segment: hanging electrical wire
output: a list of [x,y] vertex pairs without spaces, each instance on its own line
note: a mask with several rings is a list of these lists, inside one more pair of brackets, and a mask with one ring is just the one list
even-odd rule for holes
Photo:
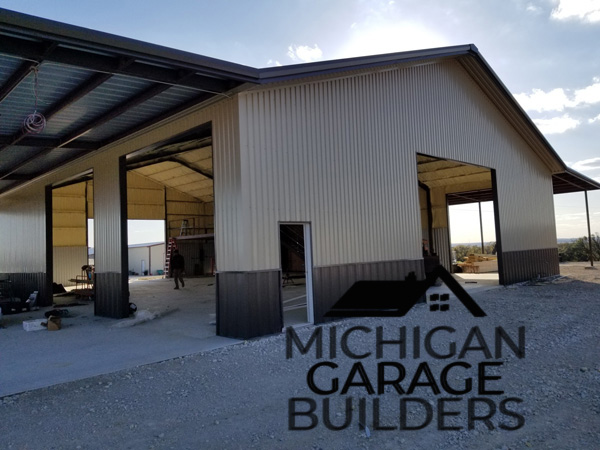
[[42,114],[37,111],[39,85],[38,84],[38,71],[37,67],[33,69],[34,73],[34,91],[35,105],[34,112],[25,118],[23,124],[23,128],[27,133],[38,134],[43,131],[46,125],[46,119]]

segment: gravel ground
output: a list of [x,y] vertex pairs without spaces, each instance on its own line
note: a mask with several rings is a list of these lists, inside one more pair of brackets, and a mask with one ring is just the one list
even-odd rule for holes
[[[573,265],[561,267],[570,278],[527,286],[513,286],[472,295],[488,316],[474,319],[457,300],[451,301],[451,311],[430,313],[426,305],[417,305],[404,318],[343,320],[323,327],[324,355],[317,360],[313,349],[303,356],[293,347],[293,357],[286,360],[286,338],[284,334],[251,341],[239,345],[0,399],[0,447],[10,449],[101,449],[114,448],[147,449],[285,449],[397,449],[595,449],[600,448],[600,327],[600,272]],[[360,363],[373,386],[377,391],[377,362],[401,363],[407,373],[399,386],[407,392],[416,373],[421,369],[413,393],[398,394],[393,386],[386,386],[382,395],[369,395],[357,371],[346,394],[339,393],[355,363]],[[299,397],[315,399],[317,426],[310,430],[288,430],[288,400]],[[438,326],[453,327],[456,332],[439,331],[433,340],[433,351],[448,352],[450,340],[456,343],[456,353],[446,359],[435,359],[421,345],[421,354],[415,358],[412,348],[413,330],[418,325],[422,340],[427,332]],[[340,345],[335,360],[329,357],[329,336],[332,325],[336,327],[338,344],[344,331],[358,325],[374,330],[370,333],[355,331],[350,336],[349,349],[357,354],[372,351],[373,355],[356,361],[344,355]],[[399,327],[407,327],[407,357],[399,358],[398,347],[385,347],[383,358],[375,359],[375,328],[382,325],[385,338],[398,337]],[[500,326],[517,342],[519,327],[525,327],[525,356],[520,358],[507,346],[502,347],[502,355],[495,355],[494,330]],[[307,371],[322,361],[338,364],[338,368],[322,367],[316,370],[315,386],[326,390],[334,376],[339,378],[339,391],[330,395],[314,394],[307,384]],[[472,368],[456,367],[449,371],[448,384],[454,390],[465,388],[465,378],[472,378],[472,391],[462,394],[450,392],[440,384],[442,368],[457,362],[470,363]],[[341,427],[347,419],[345,401],[352,401],[350,426],[340,430],[330,430],[324,425],[325,403],[329,402],[329,426]],[[469,401],[473,407],[472,414],[482,416],[493,407],[497,411],[488,421],[476,420],[469,431]],[[477,365],[483,362],[499,364],[485,369],[487,376],[501,377],[478,383]],[[468,343],[468,332],[477,326],[492,355],[486,355],[478,335]],[[431,423],[419,430],[399,429],[424,423],[426,407],[432,409]],[[298,328],[297,335],[305,344],[315,327]],[[364,402],[367,430],[360,427],[360,402]],[[296,426],[309,425],[310,418],[298,415]],[[506,398],[520,398],[523,402],[509,401],[504,412],[501,405]],[[431,369],[432,380],[428,381],[424,365]],[[461,347],[468,347],[463,359],[458,357]],[[385,372],[387,379],[395,378],[393,369]],[[308,404],[299,402],[298,411],[305,411]],[[402,414],[401,401],[406,400],[406,414]],[[501,429],[518,427],[520,416],[524,422],[517,430]],[[455,412],[440,418],[440,411]],[[432,386],[438,386],[442,392],[436,395]],[[378,421],[374,416],[374,408],[379,411]],[[457,430],[438,430],[439,426]]]

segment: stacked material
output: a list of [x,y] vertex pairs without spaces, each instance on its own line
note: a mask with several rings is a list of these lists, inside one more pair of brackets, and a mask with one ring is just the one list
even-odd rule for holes
[[464,273],[480,273],[495,272],[498,270],[497,259],[496,255],[474,254],[470,254],[467,258],[466,262],[458,263]]

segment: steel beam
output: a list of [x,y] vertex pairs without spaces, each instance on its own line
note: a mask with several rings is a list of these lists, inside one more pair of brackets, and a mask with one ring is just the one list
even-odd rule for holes
[[125,67],[121,67],[118,54],[107,52],[94,52],[81,48],[58,46],[50,53],[46,55],[43,43],[21,39],[8,35],[2,35],[2,52],[8,54],[23,58],[37,61],[42,60],[78,67],[97,72],[124,75],[167,84],[184,86],[199,90],[216,93],[223,93],[242,83],[242,81],[235,81],[218,77],[217,75],[207,76],[198,73],[201,69],[194,70],[192,76],[183,80],[180,79],[180,67],[155,64],[151,62],[145,62],[136,58],[135,62]]
[[9,78],[0,88],[0,102],[2,102],[20,83],[22,81],[37,67],[38,63],[35,61],[24,61],[21,65]]

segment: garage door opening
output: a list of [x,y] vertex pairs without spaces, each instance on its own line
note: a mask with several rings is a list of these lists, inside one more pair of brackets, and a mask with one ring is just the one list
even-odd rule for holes
[[[160,298],[154,299],[152,307],[164,310],[172,305],[174,297],[178,299],[177,308],[185,313],[183,320],[196,327],[206,328],[206,333],[216,334],[216,296],[214,275],[216,271],[214,244],[214,197],[212,131],[211,124],[207,123],[167,140],[133,152],[126,157],[127,177],[127,216],[129,227],[129,269],[131,278],[144,282],[144,275],[151,278],[163,277],[156,286],[160,285]],[[184,286],[179,285],[179,290],[173,291],[175,284],[170,272],[171,257],[176,249],[183,256],[185,267]],[[135,237],[143,225],[155,227],[149,238],[141,242]],[[161,237],[156,231],[156,227],[161,228]],[[130,283],[132,295],[135,291]],[[147,300],[140,299],[141,304]]]
[[493,170],[485,167],[418,154],[417,161],[421,213],[423,257],[426,271],[437,264],[441,264],[449,271],[466,280],[499,283],[500,247],[497,243],[498,227],[495,194],[495,174]]
[[280,228],[280,248],[282,283],[282,306],[284,327],[310,323],[314,322],[312,291],[312,260],[310,227],[309,223],[281,223]]

